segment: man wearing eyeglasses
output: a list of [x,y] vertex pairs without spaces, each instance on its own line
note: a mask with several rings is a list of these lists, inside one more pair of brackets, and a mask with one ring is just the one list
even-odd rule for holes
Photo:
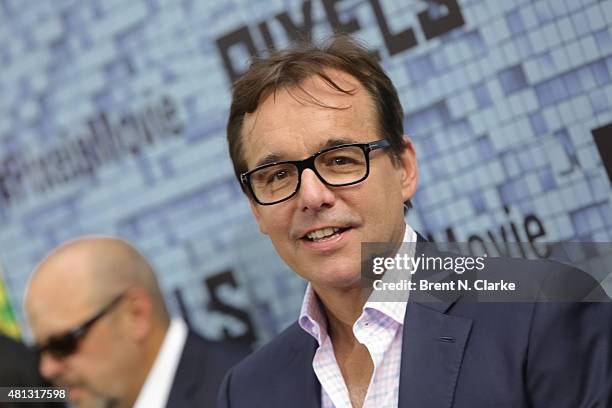
[[[463,407],[608,407],[611,400],[610,345],[612,334],[610,322],[612,311],[609,304],[550,308],[530,305],[481,305],[456,299],[425,303],[414,301],[376,302],[363,296],[361,281],[361,243],[386,243],[395,248],[406,242],[424,241],[404,220],[404,212],[416,190],[418,172],[413,144],[403,133],[403,110],[393,84],[370,52],[345,36],[335,36],[323,49],[308,44],[272,53],[269,57],[255,60],[241,79],[235,83],[227,131],[230,155],[237,175],[262,233],[268,236],[286,264],[308,282],[298,322],[230,371],[219,394],[219,408],[405,407],[434,408]],[[585,332],[585,336],[563,337],[568,330]]]
[[204,340],[189,329],[182,319],[170,319],[153,270],[144,257],[125,241],[108,237],[86,237],[63,244],[44,259],[31,276],[25,298],[25,310],[37,345],[41,352],[40,372],[54,384],[67,388],[70,400],[78,407],[135,407],[139,408],[172,407],[214,407],[218,388],[225,371],[248,353],[246,346],[222,345]]

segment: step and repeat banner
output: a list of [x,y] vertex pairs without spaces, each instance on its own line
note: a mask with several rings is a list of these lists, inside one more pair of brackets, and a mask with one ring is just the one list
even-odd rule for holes
[[[232,172],[224,135],[232,81],[244,70],[251,55],[265,55],[267,47],[281,47],[300,37],[323,38],[335,30],[350,32],[374,49],[399,90],[405,109],[405,130],[415,141],[422,179],[408,222],[435,241],[459,241],[502,248],[507,242],[612,241],[612,0],[409,0],[238,0],[217,2],[190,0],[4,0],[0,2],[0,259],[14,316],[27,336],[21,304],[28,275],[45,253],[63,241],[82,234],[115,234],[132,241],[153,263],[173,314],[180,314],[209,339],[236,337],[263,342],[296,318],[305,285],[284,266],[265,237],[260,234]],[[612,275],[603,282],[611,290]]]

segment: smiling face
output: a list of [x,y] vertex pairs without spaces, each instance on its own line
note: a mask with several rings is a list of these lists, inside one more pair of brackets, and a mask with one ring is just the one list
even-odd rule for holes
[[[362,183],[343,187],[330,187],[322,183],[310,169],[303,170],[300,191],[288,201],[269,206],[261,206],[251,200],[251,206],[261,231],[269,236],[278,253],[293,270],[311,283],[316,290],[353,288],[359,286],[361,242],[400,243],[404,233],[403,203],[412,197],[416,188],[417,172],[414,151],[408,140],[406,148],[399,161],[394,159],[382,149],[370,152],[370,175]],[[303,159],[321,150],[339,143],[365,143],[384,138],[377,125],[378,121],[371,97],[354,77],[331,69],[328,74],[342,89],[355,89],[351,95],[333,89],[317,76],[306,79],[301,85],[302,89],[280,89],[264,98],[255,112],[246,116],[243,128],[243,155],[250,171],[273,156],[277,161]],[[342,108],[335,109],[318,105]]]

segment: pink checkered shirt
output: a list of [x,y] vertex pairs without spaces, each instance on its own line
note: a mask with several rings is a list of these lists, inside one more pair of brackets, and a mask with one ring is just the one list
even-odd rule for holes
[[[365,303],[362,313],[353,326],[353,332],[357,340],[366,346],[370,354],[374,367],[373,373],[362,408],[396,408],[398,404],[402,340],[403,332],[402,328],[408,299],[404,301],[384,302],[374,302],[369,300]],[[351,404],[347,388],[336,360],[332,343],[327,331],[327,324],[316,294],[309,283],[306,290],[298,322],[302,329],[316,339],[319,345],[313,359],[313,369],[321,385],[321,408],[350,408]],[[416,242],[416,232],[407,224],[403,242]]]

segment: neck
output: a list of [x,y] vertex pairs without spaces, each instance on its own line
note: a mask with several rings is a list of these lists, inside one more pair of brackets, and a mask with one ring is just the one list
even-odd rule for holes
[[320,289],[312,285],[320,300],[325,312],[328,322],[328,332],[333,341],[350,342],[356,342],[353,332],[353,325],[362,313],[362,308],[366,301],[367,297],[360,285],[350,289],[335,289],[326,288]]

